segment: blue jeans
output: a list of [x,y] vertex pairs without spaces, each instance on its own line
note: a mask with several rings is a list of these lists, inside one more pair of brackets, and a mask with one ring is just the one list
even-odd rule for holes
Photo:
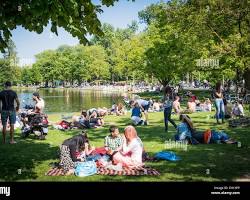
[[222,120],[224,120],[224,117],[225,111],[223,99],[217,99],[215,100],[216,112],[216,118],[218,121],[221,117]]
[[176,129],[177,126],[173,120],[171,118],[172,107],[166,107],[168,108],[164,108],[164,117],[165,129],[167,132],[168,128],[168,120]]

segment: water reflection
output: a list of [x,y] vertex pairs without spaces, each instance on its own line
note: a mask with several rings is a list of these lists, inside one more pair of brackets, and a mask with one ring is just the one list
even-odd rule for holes
[[[45,112],[51,113],[52,112],[78,112],[82,109],[88,109],[92,107],[105,107],[110,108],[113,102],[119,102],[123,99],[121,97],[122,93],[117,92],[89,90],[73,89],[40,89],[39,92],[41,96],[45,101],[46,106],[45,107]],[[25,104],[33,104],[32,97],[32,93],[36,90],[28,89],[15,89],[20,99],[21,104],[22,108]]]

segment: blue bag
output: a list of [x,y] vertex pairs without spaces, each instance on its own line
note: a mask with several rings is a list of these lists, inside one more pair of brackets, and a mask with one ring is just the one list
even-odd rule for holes
[[172,151],[168,152],[164,151],[166,152],[160,152],[155,155],[155,159],[161,160],[176,161],[180,160],[180,157],[178,156],[173,152]]
[[94,161],[87,161],[85,162],[78,162],[76,165],[75,171],[75,175],[81,177],[89,176],[97,173],[97,169],[96,164]]

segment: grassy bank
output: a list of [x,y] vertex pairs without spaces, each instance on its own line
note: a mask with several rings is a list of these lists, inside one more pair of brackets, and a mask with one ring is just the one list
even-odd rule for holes
[[[177,162],[162,161],[158,162],[148,162],[146,164],[155,168],[162,174],[156,177],[144,176],[139,177],[117,176],[107,176],[95,175],[83,178],[73,176],[61,177],[53,177],[45,176],[45,174],[50,168],[49,164],[53,162],[57,162],[58,150],[58,146],[67,138],[79,133],[79,130],[75,130],[64,132],[50,128],[49,134],[46,141],[35,140],[32,135],[26,139],[21,139],[20,135],[20,131],[16,131],[15,138],[18,143],[15,145],[4,144],[6,145],[0,145],[0,166],[1,170],[0,177],[0,181],[8,181],[12,180],[17,181],[233,181],[250,175],[250,159],[249,155],[250,151],[250,137],[248,128],[229,128],[226,124],[216,125],[215,120],[210,118],[208,113],[196,113],[191,115],[196,127],[200,129],[213,128],[223,130],[233,138],[241,141],[243,147],[239,148],[235,145],[216,144],[188,146],[186,152],[182,149],[167,149],[174,151],[182,159]],[[173,139],[175,132],[171,124],[169,133],[164,133],[163,113],[149,113],[150,125],[137,127],[137,131],[143,142],[146,150],[151,156],[157,152],[165,150],[165,141],[169,139]],[[108,128],[111,123],[120,126],[120,133],[126,125],[130,122],[129,114],[126,116],[119,117],[113,116],[106,116],[106,124],[104,128],[92,129],[88,131],[91,144],[97,147],[102,146],[104,137],[108,134]],[[61,115],[57,114],[49,115],[50,121],[59,121]],[[177,121],[177,116],[172,117]],[[214,113],[210,113],[211,117]],[[2,141],[2,135],[0,138]]]

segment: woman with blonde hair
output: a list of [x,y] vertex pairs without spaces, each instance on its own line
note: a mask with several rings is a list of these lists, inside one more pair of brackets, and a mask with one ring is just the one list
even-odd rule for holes
[[113,163],[116,164],[122,164],[123,167],[127,167],[132,168],[136,167],[141,166],[143,165],[142,160],[143,145],[141,140],[137,135],[136,129],[132,126],[127,126],[124,131],[124,137],[123,141],[122,150],[121,151],[117,151],[112,154]]

